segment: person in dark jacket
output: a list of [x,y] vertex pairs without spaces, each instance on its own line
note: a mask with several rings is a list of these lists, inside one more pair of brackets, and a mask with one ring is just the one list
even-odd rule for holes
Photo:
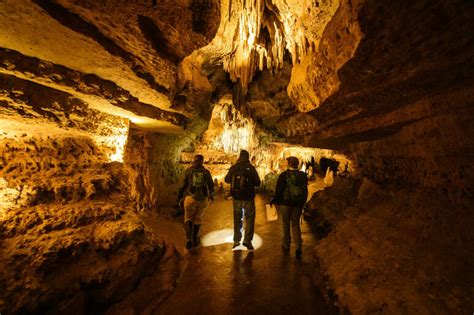
[[295,255],[299,257],[302,255],[302,242],[300,226],[300,217],[308,195],[308,191],[307,187],[308,183],[307,175],[303,172],[298,170],[299,161],[297,157],[292,156],[287,158],[288,166],[288,170],[279,175],[274,195],[270,203],[271,205],[276,204],[279,208],[282,219],[283,232],[282,249],[289,252],[291,242],[290,229],[290,223],[293,241],[296,245]]
[[198,235],[204,211],[208,204],[208,200],[213,201],[214,185],[210,172],[203,166],[204,157],[199,154],[194,157],[192,166],[186,169],[183,183],[179,191],[178,199],[180,200],[179,203],[184,203],[184,222],[186,234],[186,248],[190,249],[194,246],[199,246],[200,241]]
[[246,222],[246,228],[243,243],[249,250],[253,249],[252,241],[254,233],[255,213],[255,204],[254,200],[255,196],[255,187],[260,186],[261,181],[255,167],[249,162],[249,152],[245,150],[241,150],[238,161],[230,168],[225,178],[225,182],[231,184],[231,194],[233,198],[234,220],[234,225],[233,248],[239,246],[242,236],[242,218],[244,215]]

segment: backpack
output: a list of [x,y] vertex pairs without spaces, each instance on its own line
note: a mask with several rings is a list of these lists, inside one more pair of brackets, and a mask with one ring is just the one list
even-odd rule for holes
[[249,189],[250,185],[249,182],[249,178],[247,174],[246,167],[244,166],[240,166],[236,168],[236,170],[232,176],[231,183],[231,192],[241,193]]
[[286,175],[286,187],[284,193],[284,200],[293,204],[306,203],[306,196],[305,187],[300,184],[298,186],[298,179],[299,171],[288,171]]
[[207,187],[205,178],[205,174],[204,170],[200,169],[193,169],[191,175],[191,182],[189,190],[190,192],[192,197],[197,200],[204,200],[207,195]]

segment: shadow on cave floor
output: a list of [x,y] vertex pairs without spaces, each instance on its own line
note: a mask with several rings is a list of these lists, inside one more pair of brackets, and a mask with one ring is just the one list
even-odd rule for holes
[[[201,247],[190,252],[188,256],[188,265],[174,293],[155,310],[152,314],[255,314],[259,313],[272,314],[330,314],[336,312],[325,303],[322,296],[312,282],[311,277],[313,249],[316,240],[306,222],[302,222],[302,234],[304,242],[302,259],[295,259],[293,248],[289,254],[284,254],[281,249],[281,221],[267,221],[265,210],[265,197],[258,195],[256,199],[257,212],[254,243],[255,247],[259,236],[262,240],[261,246],[253,251],[241,250],[231,251],[232,241],[229,232],[226,241],[231,242],[212,246]],[[232,201],[220,198],[206,210],[200,237],[204,240],[209,233],[219,231],[230,231],[233,227],[232,218]],[[161,233],[165,230],[174,234],[175,241],[179,250],[184,252],[184,232],[179,221],[165,222],[161,221],[155,228],[161,227]],[[180,233],[179,238],[175,233]]]

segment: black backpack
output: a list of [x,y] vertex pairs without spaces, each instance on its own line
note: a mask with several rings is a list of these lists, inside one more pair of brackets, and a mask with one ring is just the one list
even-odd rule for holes
[[196,200],[204,200],[207,196],[207,186],[205,177],[205,173],[203,169],[193,169],[191,175],[191,181],[189,190],[191,194],[192,197]]
[[286,187],[284,191],[284,200],[293,204],[306,203],[306,192],[305,187],[301,185],[298,181],[299,171],[288,171],[286,175]]
[[231,192],[237,193],[241,193],[248,190],[250,187],[249,179],[248,175],[250,171],[250,167],[248,167],[240,165],[240,166],[236,167],[236,169],[232,176],[231,181]]

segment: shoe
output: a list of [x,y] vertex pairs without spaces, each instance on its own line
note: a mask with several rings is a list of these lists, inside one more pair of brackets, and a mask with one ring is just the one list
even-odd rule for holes
[[240,246],[240,242],[234,242],[233,246],[232,247],[233,249],[239,246]]
[[198,247],[200,244],[200,239],[198,235],[200,227],[200,225],[196,224],[194,225],[193,234],[193,245],[194,247]]
[[297,257],[301,257],[302,255],[302,250],[301,249],[297,249],[295,252],[295,256]]
[[184,213],[180,211],[178,211],[174,213],[173,216],[174,217],[176,218],[182,216]]
[[185,245],[188,250],[192,249],[193,245],[192,241],[186,241],[186,245]]
[[188,250],[192,248],[193,246],[192,238],[193,234],[193,222],[189,220],[185,222],[186,241],[186,243],[185,245]]
[[247,247],[248,250],[253,250],[254,248],[252,244],[253,243],[248,242],[250,243],[245,243],[244,241],[243,245],[246,247]]

